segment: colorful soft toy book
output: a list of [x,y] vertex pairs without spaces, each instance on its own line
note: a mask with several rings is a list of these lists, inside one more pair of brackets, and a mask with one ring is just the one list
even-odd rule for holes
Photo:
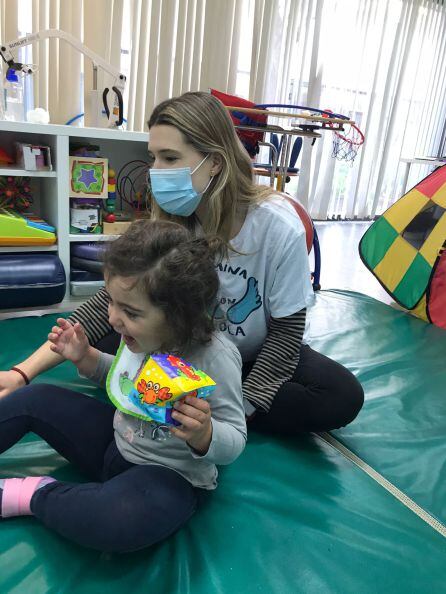
[[127,358],[126,348],[121,345],[114,364],[110,371],[107,383],[108,395],[118,409],[127,414],[149,421],[154,421],[162,424],[179,425],[172,417],[173,405],[177,400],[190,396],[205,398],[215,389],[215,382],[204,372],[195,368],[190,364],[173,354],[153,354],[149,357],[143,357],[135,370],[134,357]]

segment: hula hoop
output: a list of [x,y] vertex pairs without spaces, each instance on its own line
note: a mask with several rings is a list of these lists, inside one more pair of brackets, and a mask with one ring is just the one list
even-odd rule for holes
[[329,118],[336,118],[345,120],[349,120],[349,117],[342,114],[335,113],[330,110],[323,110],[306,106],[295,105],[285,104],[259,104],[255,106],[258,108],[267,109],[268,107],[277,108],[289,108],[309,110],[310,111],[319,113]]
[[[268,111],[267,108],[261,108],[257,106],[253,108],[231,106],[225,105],[226,109],[232,112],[236,112],[269,116],[279,118],[287,118],[308,120],[328,125],[338,123],[340,124],[355,123],[344,116],[338,118],[337,115],[331,114],[322,110],[312,109],[323,115],[310,115],[301,113],[297,113],[273,111]],[[287,106],[290,108],[294,108],[296,106]]]

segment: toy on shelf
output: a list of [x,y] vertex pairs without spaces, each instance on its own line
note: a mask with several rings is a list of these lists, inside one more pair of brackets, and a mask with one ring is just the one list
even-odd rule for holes
[[70,209],[70,233],[102,234],[101,215],[102,200],[98,199],[80,198],[72,199]]
[[14,161],[10,156],[4,149],[0,148],[0,166],[10,166],[14,164]]
[[[206,398],[215,388],[216,384],[205,372],[196,369],[182,359],[172,354],[152,354],[148,359],[144,359],[141,365],[131,377],[128,371],[117,373],[111,372],[107,384],[108,395],[118,409],[126,413],[148,421],[154,421],[161,424],[176,425],[180,424],[172,418],[173,404],[178,400],[190,396],[201,398]],[[122,367],[123,347],[121,346],[117,359],[118,370]]]
[[104,217],[104,221],[108,223],[114,223],[116,220],[116,216],[114,213],[116,209],[116,174],[114,169],[109,168],[108,173],[108,197],[105,203],[105,210],[107,214]]
[[70,156],[70,196],[76,198],[95,198],[106,199],[108,196],[108,159],[103,158],[83,157],[76,157]]
[[29,208],[33,200],[31,190],[29,177],[0,176],[0,208],[6,208],[15,210],[21,212]]
[[8,209],[0,208],[0,245],[5,246],[47,245],[53,245],[56,241],[55,228],[36,216],[27,214],[26,217]]
[[[125,164],[119,171],[117,175],[113,169],[110,169],[108,187],[109,194],[105,204],[105,212],[103,226],[103,233],[107,235],[124,233],[131,223],[133,219],[150,214],[150,201],[147,182],[147,177],[148,163],[141,160],[134,160]],[[118,197],[120,209],[116,208]],[[123,209],[126,204],[126,210]]]
[[51,152],[49,146],[34,145],[20,142],[15,142],[16,156],[16,162],[18,166],[31,171],[52,171]]
[[138,213],[150,213],[150,194],[148,188],[148,175],[149,163],[141,160],[132,160],[124,165],[119,171],[116,178],[116,193],[120,200],[120,209],[123,209],[124,203],[128,205],[133,212]]
[[100,149],[99,145],[88,144],[82,143],[70,143],[70,156],[83,157],[89,157],[100,158]]
[[103,221],[103,231],[104,235],[118,235],[124,233],[130,226],[134,219],[134,214],[130,211],[116,211],[113,215],[115,220],[112,222]]

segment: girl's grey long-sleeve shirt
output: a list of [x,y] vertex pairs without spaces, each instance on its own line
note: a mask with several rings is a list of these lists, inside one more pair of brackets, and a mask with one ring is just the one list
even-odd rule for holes
[[[218,472],[216,466],[232,463],[244,449],[246,441],[246,423],[242,397],[241,374],[241,357],[236,347],[220,333],[215,333],[211,342],[182,356],[196,368],[205,371],[217,384],[215,389],[208,398],[211,408],[212,420],[212,439],[208,452],[201,457],[182,440],[170,434],[164,441],[152,439],[154,425],[150,423],[116,410],[114,418],[115,439],[119,450],[125,459],[134,464],[158,464],[175,470],[195,486],[206,489],[216,489]],[[93,375],[88,378],[100,385],[105,386],[108,372],[114,359],[112,355],[101,353],[98,365]]]

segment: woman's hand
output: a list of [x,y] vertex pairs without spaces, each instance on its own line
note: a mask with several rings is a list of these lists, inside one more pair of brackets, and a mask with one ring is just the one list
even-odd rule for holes
[[171,428],[171,432],[176,436],[184,441],[200,455],[205,455],[209,448],[212,437],[211,409],[209,404],[206,400],[191,396],[187,396],[184,400],[177,401],[174,405],[175,410],[171,416],[182,425]]
[[77,365],[87,354],[89,347],[88,339],[81,325],[78,321],[73,325],[68,321],[62,318],[58,318],[57,321],[58,326],[53,326],[51,333],[48,335],[48,339],[51,344],[51,350]]
[[18,372],[9,370],[11,371],[0,371],[0,398],[6,396],[19,388],[23,387],[25,384],[25,380]]

